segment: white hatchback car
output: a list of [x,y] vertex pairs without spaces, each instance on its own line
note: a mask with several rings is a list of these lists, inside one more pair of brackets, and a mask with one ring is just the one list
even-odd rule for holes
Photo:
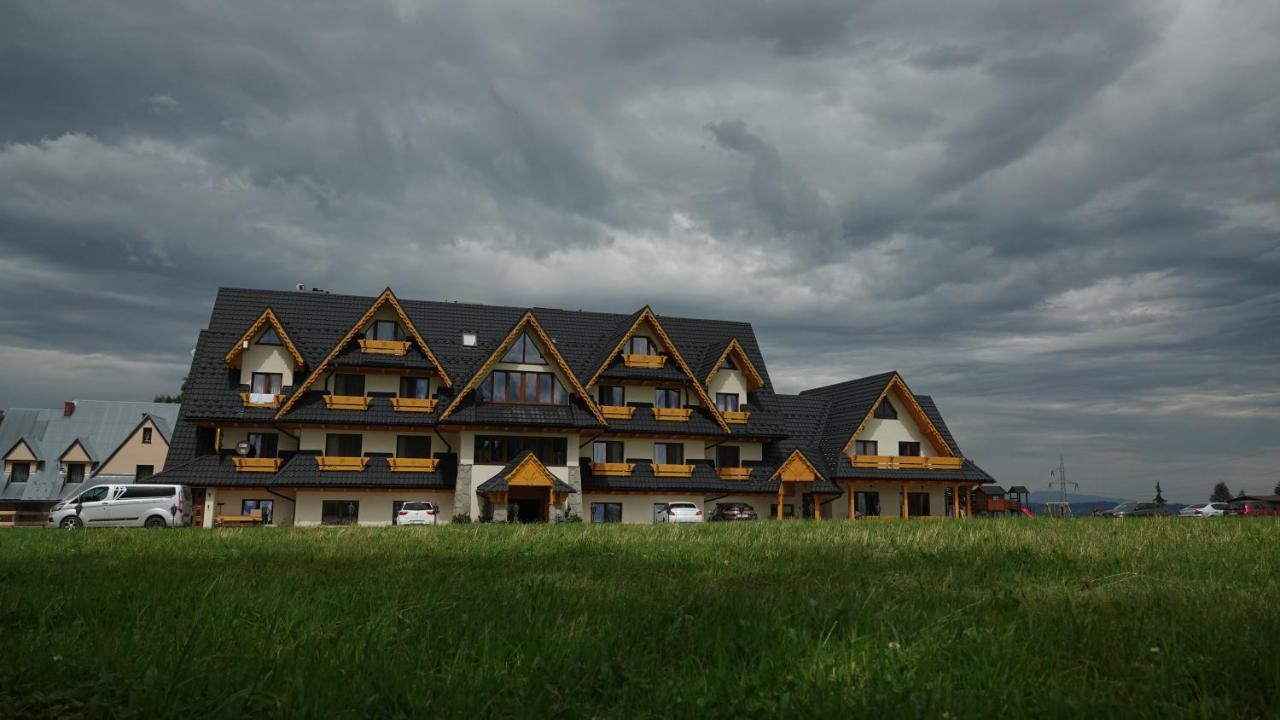
[[703,512],[697,505],[691,502],[673,502],[668,504],[667,509],[667,522],[672,523],[701,523],[704,521]]
[[407,501],[402,505],[395,518],[395,525],[432,525],[437,524],[438,510],[433,502],[421,501]]
[[1223,517],[1228,506],[1227,502],[1213,502],[1186,506],[1180,511],[1179,515],[1185,517],[1200,517],[1204,518],[1219,517]]

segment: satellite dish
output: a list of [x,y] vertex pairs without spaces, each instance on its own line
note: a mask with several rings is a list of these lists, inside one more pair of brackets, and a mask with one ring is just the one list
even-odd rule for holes
[[236,453],[241,457],[246,457],[249,453],[251,449],[250,443],[246,440],[242,440],[236,443],[235,448]]

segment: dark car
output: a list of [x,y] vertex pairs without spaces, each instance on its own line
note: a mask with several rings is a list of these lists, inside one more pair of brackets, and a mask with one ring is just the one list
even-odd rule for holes
[[1238,500],[1230,503],[1225,513],[1228,516],[1275,516],[1280,515],[1280,510],[1270,503],[1262,501],[1250,500]]
[[758,519],[756,511],[751,505],[744,503],[718,503],[709,517],[709,521],[727,521],[754,520]]
[[1128,517],[1163,517],[1169,514],[1165,507],[1151,502],[1129,502],[1120,504],[1102,513],[1103,517],[1113,517],[1117,518]]

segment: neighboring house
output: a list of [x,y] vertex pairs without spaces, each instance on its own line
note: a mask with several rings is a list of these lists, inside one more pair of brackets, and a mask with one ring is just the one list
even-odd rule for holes
[[3,483],[0,487],[0,525],[19,524],[44,525],[49,508],[58,500],[100,482],[131,482],[149,477],[164,466],[179,408],[173,404],[82,400],[66,402],[61,409],[8,409],[0,426],[0,450],[3,454]]
[[690,500],[709,511],[716,502],[750,502],[762,517],[943,517],[967,514],[971,489],[991,479],[962,454],[931,397],[915,395],[897,373],[887,373],[789,395],[776,394],[750,324],[659,316],[646,307],[630,315],[400,300],[389,289],[375,297],[222,288],[195,351],[164,479],[194,487],[196,523],[211,527],[216,516],[261,514],[274,525],[389,524],[403,501],[429,500],[441,507],[441,519],[554,520],[571,513],[593,522],[651,522],[664,520],[667,502]]

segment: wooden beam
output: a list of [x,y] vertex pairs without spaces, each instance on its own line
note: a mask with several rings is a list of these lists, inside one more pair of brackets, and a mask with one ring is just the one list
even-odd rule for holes
[[848,497],[848,518],[852,523],[856,518],[856,506],[854,486],[853,480],[846,483],[846,490]]
[[906,483],[902,483],[901,488],[901,519],[909,519],[908,489]]
[[960,489],[958,484],[952,486],[953,514],[954,519],[960,519],[960,508],[959,495]]
[[784,497],[783,492],[785,485],[781,482],[779,482],[779,487],[776,508],[776,519],[780,521],[783,519],[783,501]]

